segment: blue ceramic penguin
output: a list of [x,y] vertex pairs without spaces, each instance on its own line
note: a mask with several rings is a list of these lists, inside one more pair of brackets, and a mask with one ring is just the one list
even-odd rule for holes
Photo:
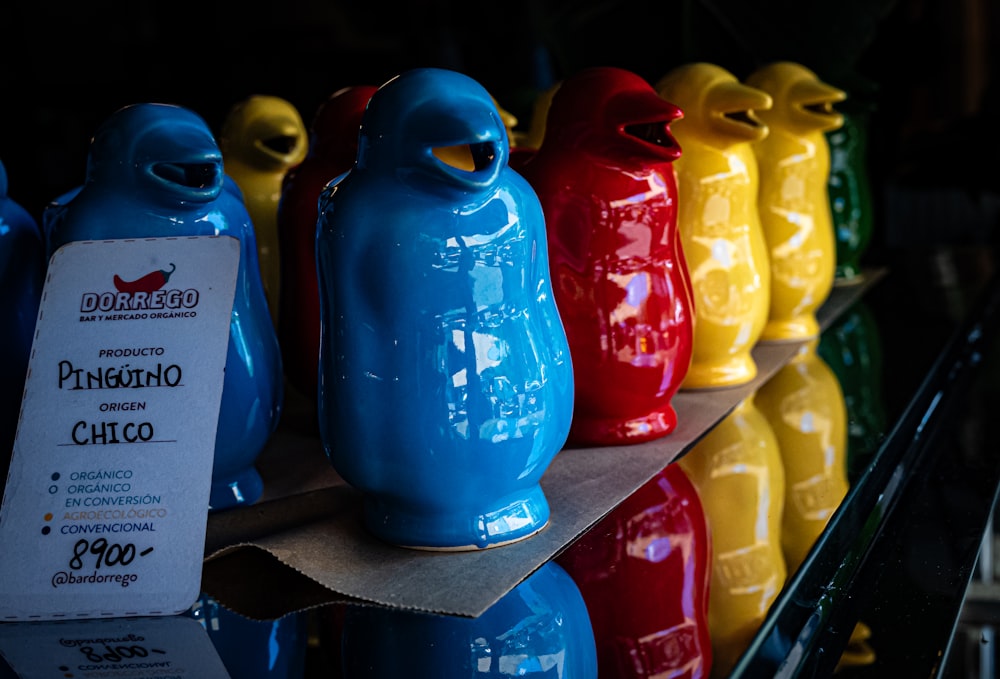
[[15,438],[30,351],[32,344],[46,266],[42,233],[35,219],[25,208],[8,196],[8,182],[5,166],[0,161],[0,290],[4,291],[0,299],[0,327],[4,328],[1,345],[4,358],[0,363],[0,446],[0,471],[6,471]]
[[[509,144],[503,121],[489,94],[474,79],[450,70],[429,68],[409,70],[385,83],[372,96],[362,119],[357,159],[352,168],[321,192],[317,236],[321,331],[320,351],[319,424],[324,447],[338,474],[365,494],[365,522],[372,532],[393,544],[424,549],[479,549],[529,537],[546,526],[550,509],[538,481],[567,438],[573,408],[573,376],[567,340],[552,296],[543,212],[532,188],[508,166]],[[441,148],[463,146],[474,169],[463,169],[442,160]]]
[[156,103],[141,103],[119,109],[99,128],[91,143],[85,183],[76,191],[69,192],[53,204],[51,217],[43,217],[49,254],[70,241],[143,237],[226,235],[239,239],[241,246],[221,404],[216,437],[210,506],[213,511],[256,501],[263,492],[263,482],[253,464],[277,426],[283,402],[282,364],[276,335],[266,303],[258,262],[255,235],[240,189],[224,176],[221,153],[206,123],[195,113],[183,107]]
[[[533,679],[595,679],[598,675],[597,652],[593,627],[583,595],[570,575],[556,562],[548,561],[479,616],[474,618],[360,604],[348,604],[344,612],[340,642],[342,678],[347,679],[392,679],[418,676],[439,679],[468,679],[474,677],[523,677]],[[648,676],[630,673],[622,676]]]
[[231,676],[243,679],[292,679],[304,677],[308,640],[307,611],[297,611],[273,620],[252,619],[227,609],[209,594],[202,593],[185,615],[200,622],[205,629],[220,658]]

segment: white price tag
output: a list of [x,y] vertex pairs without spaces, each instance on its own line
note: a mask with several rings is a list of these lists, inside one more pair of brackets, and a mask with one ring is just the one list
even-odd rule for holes
[[18,429],[0,515],[0,621],[178,614],[188,608],[199,594],[213,457],[239,256],[239,241],[225,236],[73,242],[60,248],[50,260],[29,366]]

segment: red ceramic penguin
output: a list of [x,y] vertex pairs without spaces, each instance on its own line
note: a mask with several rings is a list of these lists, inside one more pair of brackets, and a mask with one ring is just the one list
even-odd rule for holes
[[535,155],[520,168],[539,196],[545,215],[554,294],[568,337],[576,380],[574,417],[568,443],[572,445],[610,445],[648,441],[671,433],[678,423],[671,401],[688,369],[692,356],[693,314],[689,278],[677,230],[677,187],[673,164],[682,151],[670,133],[669,124],[683,115],[679,108],[659,97],[650,84],[630,71],[614,67],[590,67],[564,80],[552,98],[544,140]]
[[308,152],[303,161],[285,173],[277,215],[281,262],[280,311],[278,321],[278,333],[288,383],[312,402],[316,402],[320,327],[318,283],[315,256],[316,227],[318,216],[318,200],[322,190],[328,182],[351,168],[357,155],[359,129],[363,112],[368,101],[377,88],[368,84],[342,88],[333,93],[317,110],[310,124]]

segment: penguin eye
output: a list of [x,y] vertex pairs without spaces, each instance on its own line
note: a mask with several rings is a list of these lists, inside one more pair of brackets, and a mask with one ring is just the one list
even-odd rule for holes
[[496,158],[496,151],[493,142],[477,143],[469,145],[470,151],[475,169],[480,170],[484,169],[490,166]]
[[458,169],[471,172],[487,168],[496,159],[496,149],[492,142],[438,147],[433,148],[434,155],[443,162]]
[[194,188],[204,188],[212,186],[216,179],[217,165],[210,163],[157,163],[153,169],[155,175],[170,182]]

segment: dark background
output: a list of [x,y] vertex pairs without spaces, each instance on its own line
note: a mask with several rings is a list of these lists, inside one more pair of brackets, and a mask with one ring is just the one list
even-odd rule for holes
[[[99,124],[122,105],[150,101],[181,104],[199,112],[217,133],[231,105],[251,94],[279,95],[296,105],[307,125],[320,102],[347,84],[380,84],[406,69],[424,66],[451,68],[473,76],[527,129],[535,94],[586,65],[610,65],[630,69],[653,83],[673,67],[694,60],[716,62],[741,79],[758,66],[776,59],[796,60],[849,93],[851,106],[871,106],[869,153],[876,195],[885,197],[887,185],[957,187],[959,204],[991,224],[997,212],[990,197],[998,182],[998,107],[993,75],[999,62],[993,40],[1000,14],[989,0],[828,0],[818,2],[723,0],[598,1],[510,0],[505,3],[479,3],[457,0],[399,3],[288,0],[251,3],[233,1],[57,2],[10,0],[0,11],[0,158],[8,170],[8,194],[38,218],[46,202],[82,182],[89,139]],[[886,200],[880,197],[875,210],[887,211]]]

